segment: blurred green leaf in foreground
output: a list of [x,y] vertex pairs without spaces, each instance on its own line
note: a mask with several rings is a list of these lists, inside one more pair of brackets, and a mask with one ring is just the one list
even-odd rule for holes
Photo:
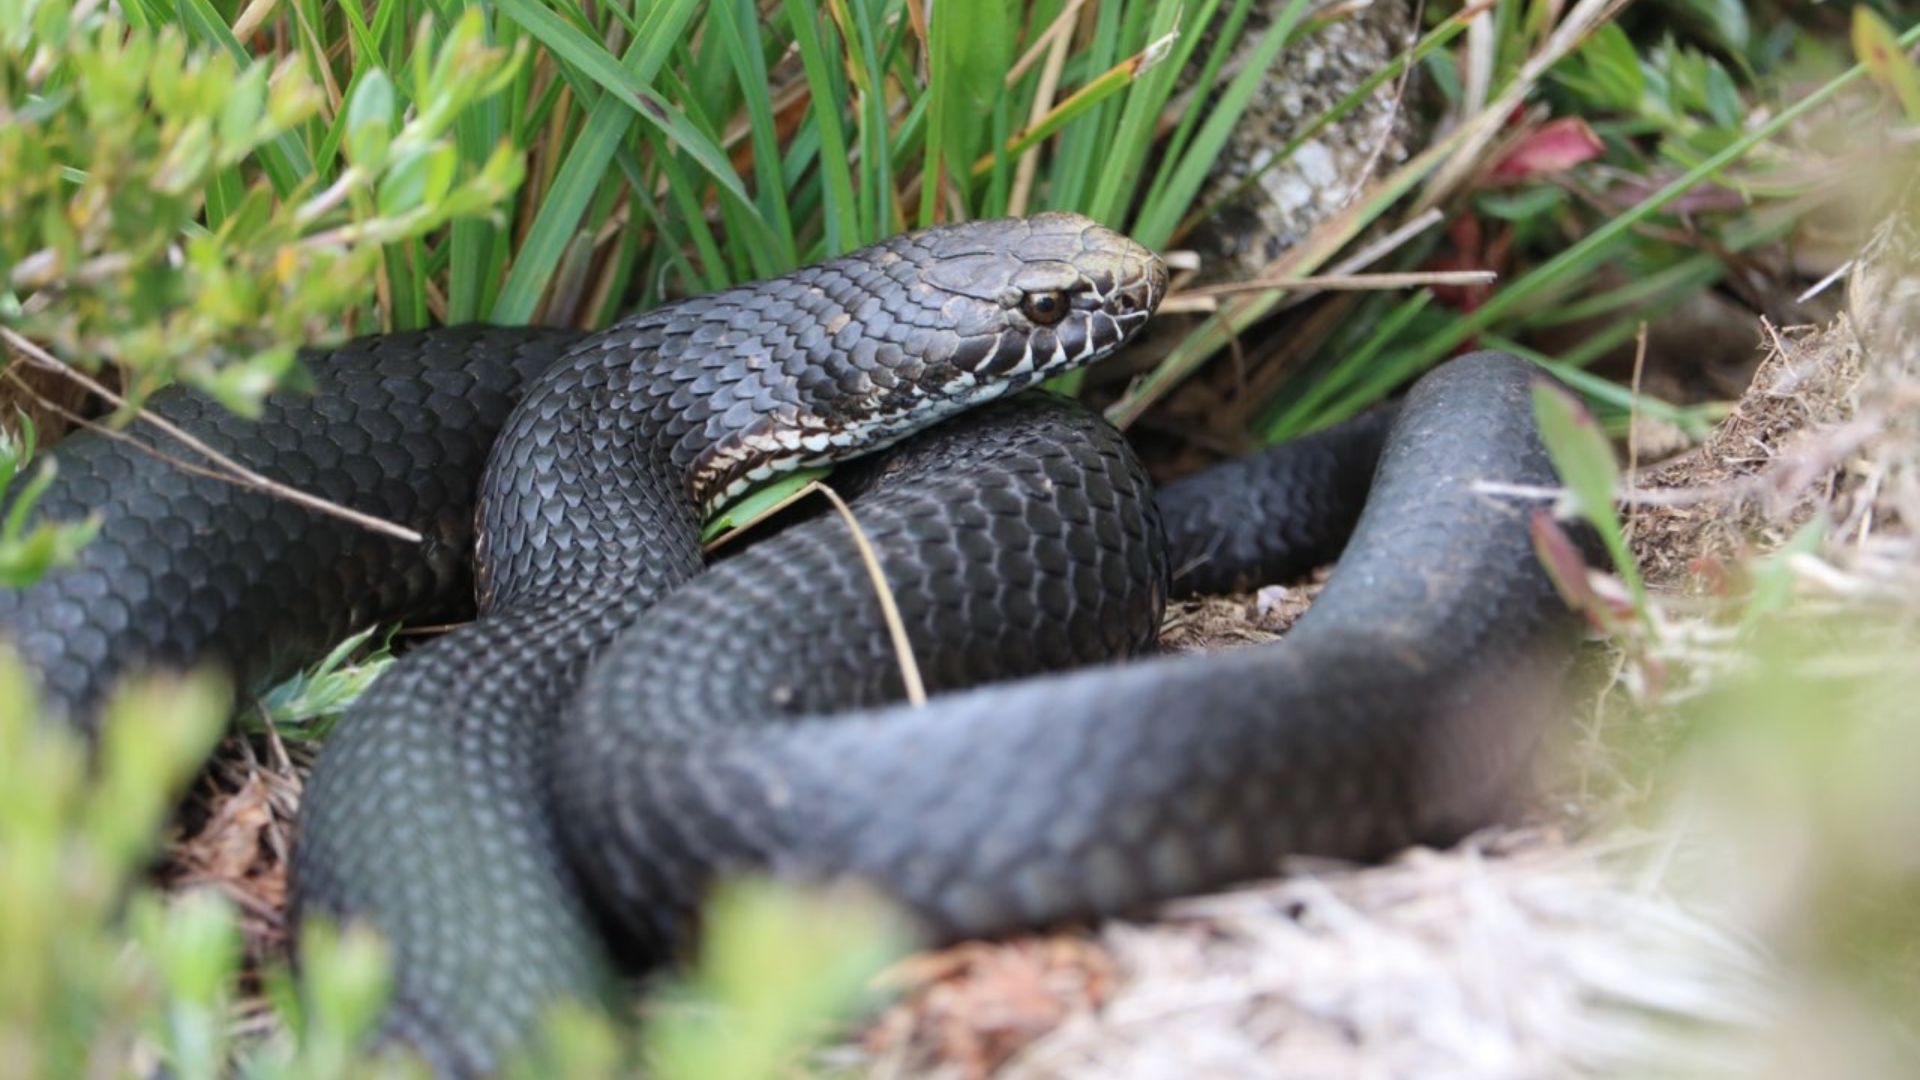
[[[53,1],[0,4],[0,321],[70,363],[120,366],[134,399],[178,376],[246,414],[292,369],[295,342],[336,336],[350,309],[373,301],[383,245],[426,233],[453,219],[487,214],[522,181],[522,159],[502,140],[478,166],[462,168],[454,149],[452,123],[471,104],[497,93],[514,75],[521,56],[485,44],[478,10],[471,10],[437,37],[423,29],[409,69],[396,81],[378,67],[359,80],[342,111],[302,66],[289,59],[274,63],[192,40],[179,26],[150,27],[106,5]],[[322,131],[329,157],[316,159],[298,135]]]
[[[38,721],[25,670],[10,653],[0,651],[0,999],[0,1078],[146,1075],[156,1064],[183,1080],[239,1075],[260,1080],[424,1077],[415,1061],[369,1044],[390,986],[386,944],[360,927],[304,926],[297,977],[280,961],[254,972],[273,1007],[265,1034],[240,1035],[237,1000],[248,985],[236,909],[212,888],[168,895],[144,879],[183,791],[224,728],[230,693],[219,681],[204,677],[149,681],[116,698],[92,752],[78,733]],[[629,1076],[644,1058],[667,1080],[786,1077],[802,1055],[868,1001],[876,972],[905,947],[896,922],[862,897],[741,883],[722,891],[711,913],[698,967],[647,1016],[645,1044],[602,1015],[559,1009],[513,1075],[595,1077]]]

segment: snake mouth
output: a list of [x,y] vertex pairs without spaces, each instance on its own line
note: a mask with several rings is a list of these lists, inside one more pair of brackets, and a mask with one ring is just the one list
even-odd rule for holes
[[1121,233],[1075,215],[1058,215],[1076,220],[1080,226],[1081,251],[1069,260],[1073,272],[1083,286],[1082,303],[1088,310],[1107,314],[1125,331],[1120,341],[1105,347],[1101,355],[1116,349],[1155,313],[1168,292],[1170,276],[1166,262],[1152,250]]
[[1125,310],[1136,310],[1141,321],[1155,312],[1167,294],[1170,280],[1169,270],[1164,260],[1154,252],[1130,238],[1116,232],[1100,228],[1106,246],[1117,253],[1112,258],[1116,265],[1114,299]]
[[1165,261],[1148,249],[1141,247],[1141,251],[1147,261],[1146,308],[1149,313],[1155,312],[1169,291],[1170,273]]

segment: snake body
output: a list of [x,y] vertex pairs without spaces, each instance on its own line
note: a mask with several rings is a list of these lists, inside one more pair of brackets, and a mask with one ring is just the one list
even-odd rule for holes
[[[1131,241],[1067,214],[914,233],[786,277],[667,306],[591,335],[475,328],[358,343],[314,362],[320,394],[275,404],[257,429],[224,419],[180,394],[158,401],[264,472],[428,531],[424,554],[143,459],[115,442],[70,439],[45,514],[112,507],[81,564],[0,601],[0,615],[58,708],[84,719],[113,675],[143,663],[222,660],[253,684],[282,675],[322,642],[372,618],[444,614],[464,591],[461,510],[477,504],[479,618],[409,653],[371,687],[331,739],[308,787],[294,872],[301,911],[370,918],[397,946],[399,986],[387,1029],[450,1075],[492,1071],[547,1004],[604,992],[615,976],[609,945],[653,959],[681,941],[706,887],[733,869],[770,868],[798,877],[856,876],[880,887],[942,938],[1134,910],[1154,900],[1265,873],[1290,852],[1371,857],[1482,825],[1512,792],[1575,625],[1531,551],[1527,509],[1488,495],[1476,481],[1542,486],[1553,479],[1529,415],[1529,365],[1490,353],[1454,360],[1420,381],[1400,408],[1277,452],[1221,466],[1157,494],[1117,433],[1076,405],[1042,396],[987,403],[1119,348],[1160,300],[1165,270]],[[844,522],[808,519],[703,571],[698,525],[705,506],[773,473],[895,445],[837,477],[879,559],[934,698],[904,707],[898,660]],[[1150,650],[1168,592],[1299,571],[1334,553],[1354,527],[1334,580],[1283,646],[1109,664]],[[282,467],[318,451],[329,468]],[[474,458],[492,446],[476,496]]]

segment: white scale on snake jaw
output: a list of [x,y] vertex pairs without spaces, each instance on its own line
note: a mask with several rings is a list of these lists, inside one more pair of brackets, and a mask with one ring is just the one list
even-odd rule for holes
[[847,448],[860,447],[862,454],[888,448],[922,427],[930,417],[956,414],[1027,388],[1041,377],[1079,366],[1101,355],[1092,332],[1083,335],[1083,346],[1071,359],[1056,334],[1053,352],[1044,364],[1037,365],[1030,339],[1016,365],[989,381],[981,383],[971,371],[962,371],[938,395],[920,391],[910,406],[839,429],[803,434],[793,431],[741,434],[735,443],[716,453],[707,474],[720,474],[759,451],[769,457],[727,483],[721,491],[704,502],[709,515],[781,474],[845,462]]
[[[785,473],[829,465],[887,447],[933,422],[1024,389],[1048,377],[1088,364],[1119,349],[1151,314],[1164,288],[1164,273],[1149,252],[1138,251],[1145,258],[1139,267],[1107,266],[1095,271],[1075,270],[1070,261],[1052,259],[1029,263],[1003,283],[993,301],[1004,307],[988,342],[983,337],[962,339],[961,354],[951,357],[948,378],[938,385],[904,384],[908,397],[883,410],[875,409],[833,428],[804,413],[796,427],[736,432],[712,447],[688,478],[689,490],[710,514]],[[949,257],[907,288],[921,306],[937,299],[950,324],[966,324],[964,305],[985,300],[955,268],[961,260]],[[1076,293],[1081,300],[1066,312],[1074,323],[1056,327],[1057,319],[1044,319],[1026,311],[1036,288],[1063,300]],[[824,328],[831,336],[851,324],[852,314],[840,310]],[[996,358],[1019,347],[1007,366],[994,370]],[[1072,331],[1080,333],[1080,345],[1070,353],[1065,338]],[[1044,353],[1038,351],[1037,335],[1051,337]],[[897,253],[887,252],[886,262],[898,261]],[[813,293],[826,295],[817,284],[808,286]],[[942,273],[954,277],[950,283],[937,280]]]
[[[859,446],[863,454],[892,446],[934,417],[959,413],[1030,386],[1041,378],[1083,366],[1104,354],[1092,326],[1094,319],[1107,319],[1115,330],[1114,343],[1104,351],[1113,352],[1130,337],[1125,322],[1144,322],[1150,307],[1115,316],[1104,310],[1090,313],[1080,349],[1070,358],[1059,335],[1055,334],[1053,351],[1044,364],[1037,364],[1030,337],[1019,360],[1010,368],[984,383],[971,371],[961,371],[937,394],[921,389],[908,406],[840,429],[809,432],[742,433],[734,444],[717,451],[706,474],[722,475],[757,452],[768,457],[727,483],[719,492],[704,502],[709,515],[781,474],[835,464],[847,459],[846,449]],[[1103,306],[1109,302],[1107,295],[1097,293]],[[1005,331],[997,334],[995,352]],[[694,478],[695,491],[699,491],[699,477]]]

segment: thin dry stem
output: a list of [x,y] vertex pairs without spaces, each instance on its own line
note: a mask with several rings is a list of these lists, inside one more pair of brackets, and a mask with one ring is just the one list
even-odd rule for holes
[[[145,408],[135,411],[136,420],[146,423],[202,456],[218,470],[206,474],[242,487],[251,488],[382,534],[413,543],[424,542],[423,534],[398,524],[338,504],[268,478],[216,450],[197,437]],[[60,361],[8,327],[0,327],[0,336],[28,362],[49,372],[71,380],[116,407],[126,407],[126,400],[103,384],[75,368]]]
[[1636,481],[1639,458],[1639,404],[1648,343],[1648,324],[1644,321],[1639,324],[1636,335],[1636,349],[1631,378],[1627,440],[1627,465],[1623,482],[1626,486],[1628,512],[1624,527],[1627,538],[1633,538],[1638,522],[1638,504],[1632,498]]
[[802,491],[819,491],[832,503],[847,525],[874,587],[900,667],[907,698],[916,707],[926,704],[926,691],[901,616],[879,560],[857,519],[841,496],[829,486],[815,481]]
[[[1028,120],[1028,128],[1038,125],[1054,106],[1065,63],[1070,51],[1071,35],[1063,33],[1054,37],[1039,82]],[[1040,147],[1037,143],[1022,154],[1016,168],[1015,178],[1009,196],[1009,213],[1016,216],[1025,214],[1037,173]],[[1074,0],[1063,12],[1056,25],[1076,11],[1082,0]]]
[[1070,0],[1008,72],[1003,84],[1011,90],[1038,59],[1043,49],[1048,50],[1049,64],[1053,63],[1051,58],[1054,53],[1062,52],[1071,41],[1071,27],[1086,0]]
[[[1342,205],[1351,206],[1377,172],[1391,141],[1390,133],[1405,104],[1406,97],[1416,65],[1413,61],[1413,54],[1419,44],[1421,27],[1425,25],[1426,0],[1419,0],[1415,7],[1403,56],[1402,68],[1395,82],[1393,97],[1380,126],[1379,133],[1365,163],[1355,178]],[[1483,13],[1479,18],[1489,17]]]
[[1381,291],[1423,286],[1488,284],[1498,279],[1494,271],[1433,271],[1366,274],[1331,274],[1318,276],[1265,278],[1189,289],[1168,298],[1162,304],[1161,311],[1209,311],[1217,309],[1217,297],[1272,290],[1282,290],[1297,295],[1342,291]]

